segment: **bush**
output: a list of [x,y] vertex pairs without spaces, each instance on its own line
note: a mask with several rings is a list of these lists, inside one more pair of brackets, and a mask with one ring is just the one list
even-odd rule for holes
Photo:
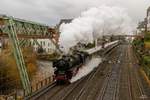
[[150,49],[150,42],[145,42],[145,47],[146,49]]
[[150,65],[150,56],[144,56],[143,59],[143,63],[147,65]]
[[145,33],[145,39],[143,40],[148,41],[150,42],[150,32],[146,32],[148,33]]
[[[10,48],[9,50],[9,54],[7,49],[7,51],[5,51],[4,50],[0,56],[0,84],[2,84],[0,88],[0,91],[1,89],[4,93],[6,90],[10,90],[16,88],[21,88],[21,82],[19,73],[16,62],[15,60],[12,52]],[[25,61],[25,62],[27,69],[28,72],[30,77],[32,77],[34,73],[35,73],[37,68],[36,61],[36,57],[34,53],[33,53],[31,48],[25,48],[24,50],[23,48],[23,53]],[[7,55],[6,53],[7,52]]]

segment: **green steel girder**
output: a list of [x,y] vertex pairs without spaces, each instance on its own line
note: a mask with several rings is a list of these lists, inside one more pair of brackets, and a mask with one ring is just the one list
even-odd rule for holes
[[21,47],[30,46],[30,40],[24,39],[25,40],[20,40],[19,45]]
[[26,39],[21,40],[19,42],[19,46],[22,47],[25,45],[26,41]]
[[[29,21],[21,20],[22,19],[13,18],[14,23],[14,27],[16,27],[16,33],[18,34],[33,35],[37,35],[48,36],[49,35],[50,37],[51,34],[48,30],[49,26],[44,25],[37,23]],[[3,33],[7,33],[8,32],[4,30],[6,30],[5,27],[6,29],[5,25],[0,27],[0,31]],[[1,19],[4,21],[10,18],[6,16],[0,16],[0,20]]]
[[41,45],[38,41],[34,39],[33,42],[39,46],[40,48]]
[[[17,35],[20,34],[27,35],[32,36],[30,35],[35,35],[50,36],[51,34],[48,30],[49,27],[48,26],[33,22],[29,21],[27,21],[11,17],[7,16],[1,16],[0,14],[0,34],[6,33],[6,35],[7,33],[12,44],[13,49],[13,53],[15,57],[16,61],[20,76],[23,88],[25,90],[25,94],[28,95],[32,92],[31,90],[31,86],[29,78],[26,67],[22,52],[21,53],[21,49],[20,47],[25,45],[26,44],[30,45],[31,38],[30,40],[25,40],[25,39],[23,40],[19,39],[19,41]],[[34,39],[32,40],[36,43],[38,43],[36,39],[35,41]]]
[[41,44],[36,40],[38,39],[33,39],[32,42],[26,39],[22,40],[19,41],[19,46],[22,47],[35,45],[35,44],[39,46],[41,46]]
[[25,95],[26,93],[27,95],[31,93],[31,87],[28,74],[26,68],[26,67],[23,56],[21,50],[20,46],[19,48],[19,44],[18,40],[19,41],[17,37],[17,32],[15,24],[12,18],[10,18],[5,21],[6,29],[5,31],[8,33],[9,37],[13,47],[13,52],[16,60],[17,66],[18,67],[21,80],[23,87],[25,91]]

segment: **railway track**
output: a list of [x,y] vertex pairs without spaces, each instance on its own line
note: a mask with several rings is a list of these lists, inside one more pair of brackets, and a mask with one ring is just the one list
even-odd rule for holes
[[[80,91],[75,98],[75,100],[83,100],[81,98],[85,93],[90,86],[89,83],[92,82],[93,82],[93,80],[95,77],[99,72],[104,70],[101,66],[100,69],[99,67],[93,75],[90,76],[92,77],[89,77],[89,78],[85,84],[81,89]],[[65,100],[65,99],[64,98],[64,100]]]
[[[103,72],[104,70],[108,72],[108,71],[105,66],[106,63],[102,63],[100,66],[102,67],[99,67],[92,72],[89,76],[84,82],[84,85],[82,81],[80,84],[80,82],[76,85],[75,85],[72,87],[71,87],[69,91],[65,92],[64,96],[63,94],[60,95],[64,97],[59,97],[58,99],[59,94],[58,96],[55,97],[57,98],[51,98],[51,100],[71,100],[69,99],[74,100],[83,100],[82,96],[83,97],[85,93],[85,91],[86,93],[89,87],[90,89],[91,84],[92,82],[93,83],[93,80],[94,78],[97,79],[98,78],[95,78],[96,77],[97,73],[99,77]],[[109,54],[108,53],[106,58],[111,56],[109,55],[114,51],[116,50],[114,48]],[[107,76],[107,75],[108,74],[104,75]],[[95,81],[96,82],[98,81],[95,80]],[[78,86],[79,84],[80,88]],[[92,84],[92,86],[94,85]]]
[[[72,91],[72,90],[80,85],[82,84],[80,83],[84,83],[84,81],[88,78],[89,74],[88,76],[84,77],[78,81],[72,84],[68,85],[62,85],[58,86],[60,85],[53,86],[53,87],[48,89],[48,91],[42,91],[44,92],[40,94],[44,94],[44,97],[43,95],[39,96],[38,97],[34,99],[32,97],[32,100],[61,100],[63,95],[64,96],[67,94],[69,94],[67,93]],[[94,73],[93,71],[91,74]]]
[[135,56],[133,56],[133,52],[131,51],[131,47],[129,46],[127,47],[126,56],[124,60],[124,64],[122,65],[123,67],[122,75],[122,79],[120,81],[121,85],[120,90],[120,95],[119,100],[148,100],[145,95],[144,89],[141,83],[141,80],[139,78],[140,76],[138,74],[138,68],[136,67],[136,63],[134,63],[135,61]]
[[[135,76],[133,77],[135,78],[130,80],[134,83],[136,83],[135,91],[139,92],[136,94],[139,96],[135,96],[134,94],[134,99],[136,100],[137,99],[144,100],[149,100],[150,98],[148,99],[148,97],[147,97],[142,83],[139,77],[142,77],[138,75],[140,74],[137,72],[139,72],[139,68],[137,64],[137,62],[135,62],[135,58],[136,58],[133,52],[133,50],[129,49],[129,54],[130,58],[129,56],[130,65],[129,66],[131,70],[130,72],[131,76]],[[133,86],[132,88],[134,88]]]
[[[73,89],[78,87],[79,85],[82,86],[82,82],[83,83],[94,73],[95,73],[96,70],[93,71],[93,72],[86,76],[76,82],[69,85],[59,85],[61,86],[56,85],[56,83],[51,84],[49,87],[41,91],[38,92],[40,93],[34,93],[37,95],[33,95],[29,97],[31,98],[26,98],[26,100],[30,100],[28,99],[33,100],[63,100],[63,98],[67,96],[69,93],[73,91]],[[42,95],[45,94],[44,96]]]
[[[97,99],[98,100],[149,100],[145,95],[145,93],[143,87],[141,83],[141,80],[139,79],[138,70],[134,68],[133,61],[134,63],[134,58],[132,58],[131,51],[128,51],[128,49],[125,49],[125,51],[123,48],[120,50],[124,50],[124,51],[122,56],[121,54],[117,59],[121,59],[121,62],[117,64],[114,67],[114,69],[105,72],[107,77],[106,78],[101,89],[97,84],[98,84],[102,83],[99,78],[96,85],[94,82],[94,81],[91,76],[91,78],[88,81],[80,90],[73,93],[72,92],[68,94],[61,100],[95,100]],[[98,93],[96,89],[93,88],[100,88],[98,89],[102,91],[99,94],[101,95],[97,96],[96,94],[92,94],[93,91],[95,91],[95,93]],[[91,80],[94,85],[92,89],[90,85],[90,83]],[[123,82],[122,80],[121,82],[121,74],[123,78],[124,77],[125,77]],[[120,84],[123,83],[125,82],[125,84],[123,85]],[[120,94],[121,90],[123,95]],[[96,77],[96,73],[95,73],[94,77]],[[71,95],[69,97],[69,94],[73,94]],[[99,73],[98,72],[100,73],[100,71],[96,72]],[[76,92],[77,94],[77,95],[75,94]],[[95,96],[97,98],[95,99]],[[109,72],[111,73],[106,73]],[[103,79],[102,76],[101,78]],[[89,92],[91,93],[86,93]],[[74,94],[75,96],[72,95]],[[124,70],[124,74],[123,72]],[[124,98],[123,96],[124,94]],[[122,67],[119,67],[120,66]],[[127,90],[124,90],[125,89]],[[139,93],[136,93],[137,92]],[[91,96],[92,95],[94,96]]]
[[[83,80],[81,83],[81,81],[74,85],[70,88],[69,87],[69,91],[65,92],[65,94],[64,95],[60,94],[64,97],[59,97],[59,99],[56,95],[56,98],[52,98],[51,100],[70,100],[71,97],[71,100],[75,100],[79,99],[82,95],[82,93],[83,95],[85,91],[89,86],[88,87],[89,83],[89,82],[93,81],[92,80],[98,72],[98,71],[102,70],[101,71],[105,69],[101,67],[102,65],[102,63],[101,63],[98,68],[94,69],[94,71],[91,71],[93,72],[89,74],[87,78],[86,76],[86,80],[85,78],[83,83]],[[108,53],[105,57],[107,57],[115,50],[112,50],[112,51]],[[75,96],[75,93],[72,93],[76,90],[81,90],[77,92]]]
[[[97,100],[119,100],[118,96],[119,92],[119,83],[120,85],[119,81],[121,73],[120,62],[120,61],[116,63],[115,66],[112,66],[111,73],[108,77],[106,77],[105,81],[104,79],[103,87],[100,92],[98,98],[97,96]],[[118,59],[122,59],[120,58],[124,55],[119,55]],[[120,52],[121,54],[121,51]]]
[[[121,62],[121,66],[120,64],[118,64],[112,68],[110,76],[106,78],[103,84],[103,88],[101,89],[100,94],[97,99],[98,100],[149,100],[146,95],[142,84],[141,83],[140,77],[138,73],[138,69],[136,65],[137,64],[133,64],[134,60],[133,52],[132,52],[130,47],[128,47],[124,54],[124,60],[122,56],[122,59],[120,59],[124,62]],[[122,67],[117,67],[120,66]],[[120,56],[119,58],[121,58]]]
[[[146,97],[145,92],[140,79],[139,76],[137,67],[133,64],[134,60],[134,58],[129,48],[125,50],[125,46],[121,47],[121,45],[119,49],[119,47],[117,47],[107,54],[106,59],[110,61],[105,61],[99,65],[99,67],[93,70],[91,73],[79,80],[74,83],[68,85],[60,86],[50,86],[49,89],[48,88],[46,92],[43,92],[44,95],[38,95],[40,96],[35,99],[31,99],[34,100],[150,100]],[[113,62],[108,62],[111,61]]]
[[[119,90],[120,88],[119,95],[119,100],[133,100],[133,96],[132,87],[131,78],[129,66],[129,58],[128,51],[129,53],[128,48],[125,52],[124,58],[124,62],[123,60],[121,67],[122,65],[122,70],[120,82],[120,87]],[[127,48],[129,47],[127,46],[126,46]]]
[[[53,82],[53,83],[46,87],[41,90],[39,90],[32,94],[31,96],[23,98],[26,100],[37,100],[41,95],[47,91],[56,87],[57,86],[55,82]],[[41,91],[42,91],[42,92],[41,93]]]
[[[129,100],[133,100],[133,93],[132,86],[133,88],[132,84],[131,79],[131,74],[130,69],[128,65],[129,64],[130,64],[127,60],[128,58],[129,60],[129,53],[128,55],[129,51],[127,51],[126,54],[126,59],[127,63],[129,63],[125,65],[127,65],[126,69],[127,67],[127,72],[126,70],[127,75],[128,89],[129,96]],[[129,50],[129,49],[128,48],[128,50]],[[121,97],[120,96],[120,98],[121,98]]]
[[[88,76],[85,82],[85,83],[81,89],[80,94],[79,92],[79,97],[81,95],[85,88],[88,88],[86,87],[88,82],[91,81],[91,80],[95,75],[97,72],[97,70],[94,70],[89,76],[89,78]],[[79,83],[72,88],[70,90],[66,95],[61,98],[61,100],[66,100],[66,99],[69,95],[70,94],[71,94],[74,89],[79,85],[81,84]],[[78,97],[78,96],[77,95],[77,97]],[[76,99],[77,99],[77,98],[76,97]]]

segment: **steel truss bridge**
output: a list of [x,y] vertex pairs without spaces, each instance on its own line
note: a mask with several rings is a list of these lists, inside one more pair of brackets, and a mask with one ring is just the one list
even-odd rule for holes
[[25,94],[27,95],[31,94],[31,86],[29,78],[26,67],[22,52],[21,50],[21,46],[23,46],[29,44],[31,39],[35,41],[34,42],[38,44],[37,39],[48,39],[52,40],[53,43],[57,46],[53,40],[54,40],[53,34],[54,35],[56,33],[55,30],[46,25],[37,23],[30,21],[28,21],[16,18],[9,16],[4,15],[0,15],[0,37],[5,38],[9,38],[10,42],[12,43],[13,51],[19,72],[22,84],[23,86],[24,91],[25,89]]

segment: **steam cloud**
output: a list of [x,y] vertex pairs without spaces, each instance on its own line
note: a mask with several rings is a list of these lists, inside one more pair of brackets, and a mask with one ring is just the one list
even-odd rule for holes
[[98,67],[98,66],[101,62],[101,58],[94,58],[84,66],[80,68],[78,74],[75,75],[77,76],[71,77],[73,78],[69,81],[72,83],[82,78],[82,77],[87,75],[88,74],[97,67]]
[[74,19],[71,23],[67,24],[62,24],[60,28],[61,33],[60,36],[59,44],[63,51],[68,52],[69,48],[76,45],[78,43],[87,43],[91,42],[96,39],[101,37],[104,35],[109,35],[126,34],[130,34],[132,30],[131,24],[131,20],[127,13],[126,13],[125,9],[118,7],[100,6],[101,7],[97,7],[91,8],[88,10],[82,13],[81,14],[79,17]]

